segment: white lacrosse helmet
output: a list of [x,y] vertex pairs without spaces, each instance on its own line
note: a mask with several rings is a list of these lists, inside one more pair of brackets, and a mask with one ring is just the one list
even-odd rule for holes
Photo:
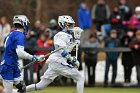
[[59,26],[63,29],[72,29],[70,28],[74,27],[75,23],[72,17],[67,15],[63,15],[58,17],[58,22]]
[[30,23],[28,18],[24,15],[15,15],[13,19],[13,24],[16,24],[17,23],[22,25],[24,22],[27,26],[29,22]]
[[15,15],[13,19],[13,24],[15,25],[16,24],[20,24],[24,29],[26,34],[28,31],[28,23],[30,23],[28,18],[24,15]]

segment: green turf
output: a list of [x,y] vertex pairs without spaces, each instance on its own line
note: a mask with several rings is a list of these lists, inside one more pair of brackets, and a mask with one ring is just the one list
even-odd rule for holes
[[[140,93],[140,87],[139,89],[137,88],[85,88],[85,92],[83,93]],[[34,92],[29,92],[32,93],[76,93],[76,89],[73,87],[49,87],[45,89],[40,91]]]

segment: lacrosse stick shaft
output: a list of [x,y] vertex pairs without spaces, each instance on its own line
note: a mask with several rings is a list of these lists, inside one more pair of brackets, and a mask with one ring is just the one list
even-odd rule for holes
[[[47,57],[52,54],[64,48],[59,48],[59,49],[52,51],[52,52],[45,55],[43,56],[46,57]],[[34,64],[35,62],[33,60],[32,62],[22,67],[21,70],[26,68]]]
[[78,45],[76,45],[76,60],[78,57]]
[[45,56],[46,57],[62,49],[64,48],[60,48],[58,49],[57,49],[43,56]]

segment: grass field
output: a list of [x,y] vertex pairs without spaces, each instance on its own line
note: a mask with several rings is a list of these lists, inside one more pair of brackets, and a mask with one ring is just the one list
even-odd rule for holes
[[[140,87],[139,89],[137,88],[85,88],[85,92],[83,93],[140,93]],[[34,92],[29,92],[32,93],[76,93],[76,89],[73,87],[49,87],[45,89],[40,91]]]

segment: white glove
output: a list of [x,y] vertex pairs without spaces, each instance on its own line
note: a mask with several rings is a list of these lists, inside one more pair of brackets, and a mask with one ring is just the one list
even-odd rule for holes
[[73,64],[75,64],[78,69],[80,65],[80,64],[78,60]]
[[78,68],[79,68],[80,64],[78,60],[74,57],[71,56],[69,59],[72,64]]
[[79,62],[75,57],[71,56],[68,52],[64,50],[61,54],[63,58],[64,57],[67,58],[71,63],[73,65],[77,67],[78,69],[80,64]]
[[34,55],[32,58],[32,61],[37,62],[41,62],[45,60],[45,56],[44,55],[40,55],[38,56]]

